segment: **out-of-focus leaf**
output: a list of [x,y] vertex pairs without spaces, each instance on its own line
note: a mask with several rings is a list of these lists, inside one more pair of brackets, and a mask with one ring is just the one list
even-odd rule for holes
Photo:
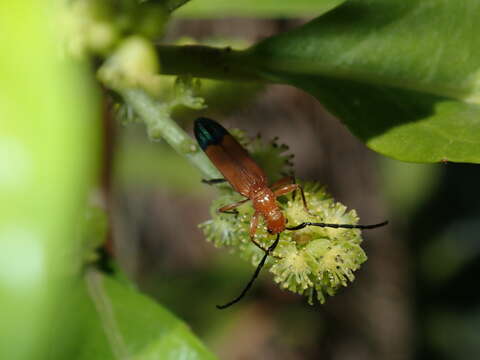
[[[76,294],[78,301],[75,317],[83,321],[84,327],[81,336],[83,345],[80,349],[76,359],[100,359],[104,360],[113,359],[130,359],[147,360],[151,359],[174,360],[180,359],[191,360],[216,359],[206,349],[185,324],[164,308],[152,300],[112,278],[104,275],[94,270],[87,270],[85,286],[78,288]],[[62,358],[60,354],[53,354],[58,358]]]
[[478,335],[480,331],[480,309],[477,307],[471,311],[465,312],[458,310],[451,312],[437,308],[429,312],[426,324],[427,336],[427,341],[437,350],[436,355],[437,358],[453,359],[458,360],[475,358],[480,351],[480,345],[478,341]]
[[462,162],[480,162],[480,36],[480,23],[477,19],[480,9],[480,1],[395,0],[352,0],[305,25],[286,33],[266,39],[243,54],[243,67],[248,67],[270,81],[285,83],[300,87],[315,96],[373,150],[398,159],[417,162],[453,161]]
[[422,249],[420,255],[420,265],[419,269],[430,283],[437,285],[450,281],[462,271],[462,269],[467,267],[467,264],[477,261],[480,255],[480,247],[478,246],[477,235],[480,230],[477,216],[471,218],[467,218],[455,222],[446,229],[443,233],[432,241],[427,243]]
[[[93,179],[98,147],[99,109],[95,91],[85,66],[60,59],[59,40],[52,31],[52,22],[56,19],[53,1],[30,0],[17,2],[0,1],[0,313],[0,359],[48,359],[48,345],[56,340],[52,326],[52,319],[60,322],[70,314],[57,311],[59,306],[70,303],[69,283],[74,272],[72,264],[78,265],[75,251],[77,226],[83,214],[87,190]],[[77,324],[71,323],[61,331],[68,340],[76,329]],[[56,342],[54,347],[63,348],[67,360],[72,354],[67,342]]]
[[437,164],[425,164],[409,163],[396,161],[386,158],[382,158],[379,165],[379,172],[382,179],[383,189],[384,194],[393,211],[404,216],[412,214],[416,209],[423,205],[426,200],[430,198],[437,189],[443,174],[441,170],[443,165]]
[[228,17],[262,17],[266,18],[281,17],[294,17],[317,16],[322,14],[332,9],[346,0],[297,0],[293,1],[289,0],[225,0],[196,0],[190,2],[178,10],[174,15],[185,17],[205,18]]

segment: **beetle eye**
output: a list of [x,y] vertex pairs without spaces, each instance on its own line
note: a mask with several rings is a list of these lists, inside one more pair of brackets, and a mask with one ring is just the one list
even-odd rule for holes
[[273,234],[273,231],[269,229],[267,229],[267,231],[269,234]]

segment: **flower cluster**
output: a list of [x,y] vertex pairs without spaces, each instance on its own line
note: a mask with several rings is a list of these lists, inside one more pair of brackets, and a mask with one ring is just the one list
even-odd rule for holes
[[[354,273],[367,258],[360,245],[362,241],[360,229],[341,229],[316,227],[312,226],[295,231],[285,230],[280,236],[279,244],[265,265],[274,276],[274,281],[283,288],[308,297],[309,303],[313,303],[314,297],[324,304],[326,295],[334,295],[339,288],[354,280]],[[226,247],[237,252],[256,266],[264,253],[251,242],[249,236],[249,226],[253,208],[248,202],[237,208],[238,215],[218,213],[218,208],[242,199],[240,195],[227,188],[222,186],[221,196],[213,202],[211,209],[211,219],[200,225],[208,240],[218,247]],[[358,224],[358,218],[356,212],[335,201],[319,184],[310,182],[300,182],[304,189],[310,213],[305,212],[300,194],[291,193],[278,199],[279,204],[288,220],[288,226],[292,226],[305,222],[318,222],[338,224]],[[290,157],[284,154],[287,147],[264,143],[258,138],[248,140],[241,132],[233,131],[233,135],[245,146],[255,160],[269,173],[286,173]],[[273,243],[274,237],[268,233],[262,219],[256,234],[256,240],[266,249]],[[271,166],[264,166],[264,162],[269,162]]]

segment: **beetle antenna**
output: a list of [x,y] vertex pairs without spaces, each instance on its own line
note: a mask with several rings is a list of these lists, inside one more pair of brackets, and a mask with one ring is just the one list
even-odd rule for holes
[[388,221],[384,221],[384,222],[376,224],[361,225],[343,224],[322,223],[306,222],[300,224],[292,227],[286,227],[287,230],[297,230],[302,229],[308,226],[312,226],[325,227],[334,228],[357,229],[372,229],[384,226],[388,224]]
[[280,235],[281,234],[277,234],[276,240],[274,242],[267,250],[264,255],[257,267],[252,277],[246,286],[240,294],[240,295],[231,301],[223,305],[216,305],[217,309],[224,309],[240,301],[245,295],[251,287],[258,276],[265,263],[268,256],[276,247],[279,241]]

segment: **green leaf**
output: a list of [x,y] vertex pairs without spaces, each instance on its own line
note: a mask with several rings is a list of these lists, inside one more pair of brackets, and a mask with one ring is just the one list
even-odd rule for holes
[[400,160],[415,162],[457,161],[480,163],[480,40],[479,1],[455,0],[351,0],[297,29],[271,37],[244,51],[188,46],[180,47],[158,46],[164,74],[191,74],[195,76],[236,80],[257,80],[289,84],[305,90],[314,96],[345,123],[351,131],[375,151]]
[[264,79],[294,85],[311,93],[346,124],[352,132],[363,140],[373,150],[398,159],[417,162],[455,161],[462,162],[480,162],[480,36],[480,22],[476,20],[480,9],[479,1],[393,0],[352,0],[305,25],[286,33],[267,39],[247,51],[248,65]]
[[176,16],[202,18],[210,18],[230,16],[234,13],[236,17],[262,17],[266,18],[283,17],[300,17],[311,16],[312,14],[319,15],[332,9],[346,0],[343,0],[261,0],[195,0],[181,7],[175,14]]
[[[118,281],[95,270],[87,270],[84,284],[75,289],[77,302],[73,317],[84,324],[82,331],[78,335],[82,345],[78,352],[76,360],[109,359],[130,359],[147,360],[151,359],[174,360],[180,359],[191,360],[216,359],[193,334],[187,326],[159,304]],[[64,358],[61,353],[54,353],[52,358]]]

